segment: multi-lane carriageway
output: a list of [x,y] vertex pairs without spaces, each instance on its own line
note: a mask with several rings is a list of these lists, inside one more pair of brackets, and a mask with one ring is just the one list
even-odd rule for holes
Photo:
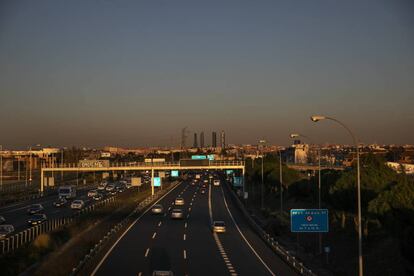
[[[174,207],[174,201],[177,196],[182,196],[185,201],[184,209],[185,215],[183,220],[171,220],[167,211],[164,215],[152,215],[149,211],[141,215],[120,237],[112,246],[94,269],[92,275],[152,275],[153,270],[171,270],[176,275],[298,275],[275,254],[250,228],[240,212],[232,202],[230,198],[226,187],[209,185],[205,194],[200,194],[200,185],[193,186],[186,182],[182,182],[157,202],[163,205],[166,210]],[[226,222],[227,233],[214,234],[210,227],[212,220],[222,220]]]

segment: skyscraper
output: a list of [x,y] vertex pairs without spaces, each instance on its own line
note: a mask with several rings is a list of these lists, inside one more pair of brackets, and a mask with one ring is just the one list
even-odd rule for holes
[[221,148],[224,149],[226,148],[225,133],[223,129],[221,132],[220,140]]
[[198,146],[197,133],[194,133],[194,137],[193,148],[198,148]]
[[203,130],[200,134],[200,148],[204,148],[205,144],[204,146],[204,133]]
[[217,134],[216,132],[212,132],[212,147],[215,148],[217,147]]

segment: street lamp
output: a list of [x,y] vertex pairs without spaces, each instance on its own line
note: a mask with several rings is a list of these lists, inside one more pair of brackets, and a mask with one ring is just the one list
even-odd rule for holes
[[265,208],[264,207],[264,152],[263,150],[264,144],[267,142],[263,139],[259,141],[259,144],[261,144],[261,209]]
[[[318,209],[321,209],[321,149],[319,145],[318,148]],[[312,139],[305,135],[297,133],[292,133],[294,134],[290,134],[290,138],[296,138],[301,137],[305,138],[309,140],[311,144],[314,144]],[[322,253],[322,237],[320,232],[319,235],[319,253]]]
[[326,116],[319,115],[315,115],[310,117],[313,122],[317,122],[321,120],[330,120],[335,122],[339,124],[346,129],[351,136],[355,145],[356,149],[357,167],[357,193],[358,225],[358,236],[359,268],[359,276],[363,276],[363,264],[362,241],[362,237],[361,214],[361,198],[360,175],[360,169],[359,152],[359,148],[358,141],[355,135],[354,134],[345,124],[338,120],[334,118]]
[[282,156],[281,151],[282,150],[278,149],[279,157],[279,169],[280,191],[280,212],[282,216],[283,210],[283,180],[282,163]]

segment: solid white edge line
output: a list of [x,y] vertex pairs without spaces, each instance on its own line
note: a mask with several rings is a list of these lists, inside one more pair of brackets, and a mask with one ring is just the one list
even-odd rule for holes
[[182,182],[176,186],[160,198],[149,207],[136,219],[131,224],[122,234],[111,247],[106,253],[104,256],[95,268],[91,274],[91,276],[94,276],[99,269],[102,265],[103,263],[119,242],[134,225],[148,212],[151,208],[165,197],[174,190],[182,184]]
[[225,198],[224,192],[222,186],[221,189],[225,206],[229,214],[231,219],[239,233],[243,239],[252,251],[260,261],[266,268],[270,274],[274,276],[276,275],[268,266],[258,254],[254,249],[252,246],[241,231],[232,214],[230,210],[229,209],[227,202]]

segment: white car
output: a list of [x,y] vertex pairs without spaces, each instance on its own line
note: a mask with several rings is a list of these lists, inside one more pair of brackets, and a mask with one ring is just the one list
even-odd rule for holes
[[214,221],[212,225],[212,231],[216,233],[222,233],[226,232],[226,227],[224,221]]
[[215,186],[219,186],[220,184],[220,180],[214,180],[213,185]]
[[184,218],[184,214],[183,210],[179,209],[173,209],[171,212],[170,217],[173,219],[182,219]]
[[185,204],[185,202],[183,198],[179,197],[178,196],[175,200],[175,205],[180,206]]
[[5,238],[8,235],[13,232],[14,232],[14,226],[12,225],[0,225],[0,240]]
[[114,184],[110,184],[106,186],[105,190],[109,192],[112,191],[116,190],[115,189],[115,185]]
[[159,204],[155,204],[157,205],[154,205],[151,209],[152,214],[162,214],[164,211],[163,205]]
[[82,209],[85,205],[84,201],[82,200],[74,200],[71,204],[71,209]]
[[96,190],[92,190],[88,191],[87,197],[88,196],[89,197],[93,197],[97,195],[98,193],[98,191]]

